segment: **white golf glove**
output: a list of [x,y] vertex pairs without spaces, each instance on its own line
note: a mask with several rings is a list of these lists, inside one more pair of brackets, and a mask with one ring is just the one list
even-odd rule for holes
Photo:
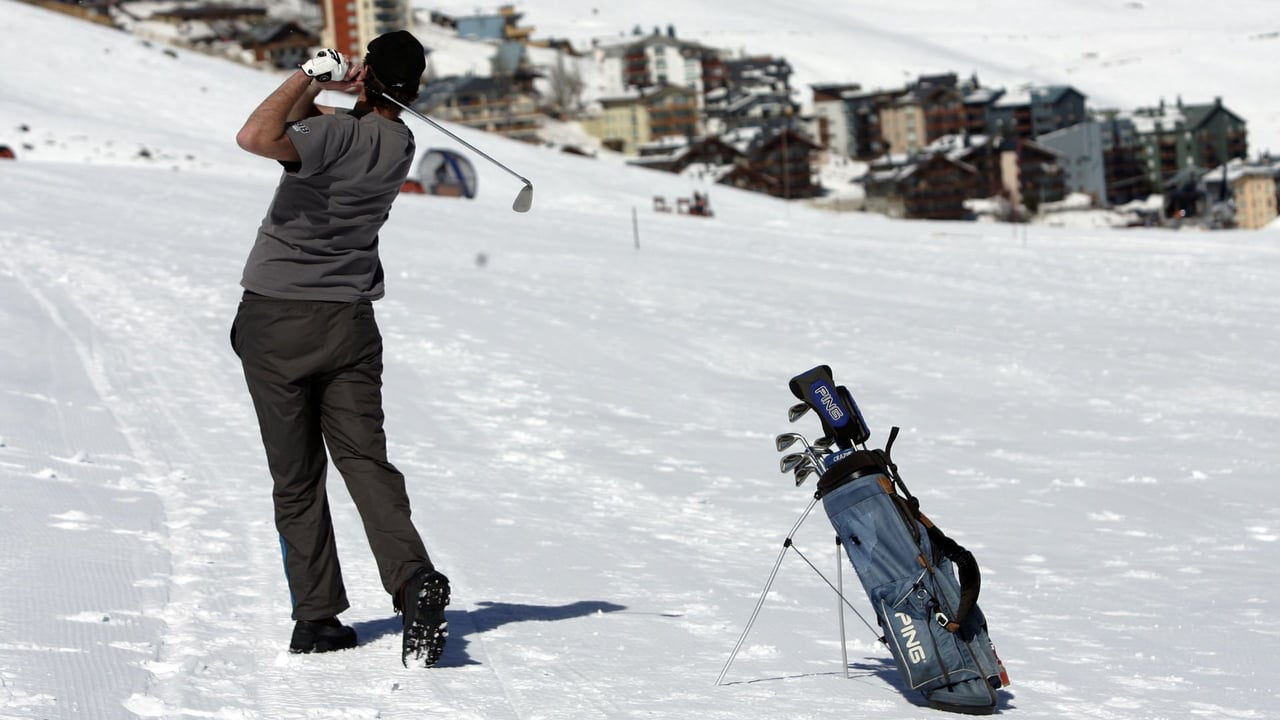
[[304,73],[320,82],[341,81],[345,79],[350,67],[346,58],[339,52],[333,49],[324,49],[300,66]]

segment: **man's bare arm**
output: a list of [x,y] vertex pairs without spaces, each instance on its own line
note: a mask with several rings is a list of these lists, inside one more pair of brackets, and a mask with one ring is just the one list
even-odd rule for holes
[[298,162],[300,158],[286,132],[288,125],[299,120],[323,114],[333,114],[335,108],[316,104],[314,100],[322,90],[332,90],[355,94],[361,94],[366,68],[349,68],[346,78],[336,81],[322,82],[314,81],[302,69],[292,74],[255,109],[237,135],[237,144],[246,151],[265,157],[286,162]]
[[286,121],[290,123],[323,114],[332,114],[333,108],[316,105],[314,101],[322,90],[317,83],[313,82],[292,106],[287,115]]
[[[236,140],[239,147],[253,154],[284,162],[298,162],[300,158],[286,131],[291,112],[307,95],[313,80],[300,70],[292,74],[253,111],[237,135]],[[313,104],[314,94],[306,104]]]

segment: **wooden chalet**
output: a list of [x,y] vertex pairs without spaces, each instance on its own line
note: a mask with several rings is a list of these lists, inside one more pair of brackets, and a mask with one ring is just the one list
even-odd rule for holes
[[700,138],[689,145],[674,157],[670,168],[671,172],[680,173],[692,166],[698,165],[711,166],[720,166],[737,165],[745,162],[746,156],[737,148],[726,142],[718,136]]
[[959,161],[973,167],[977,173],[977,180],[974,197],[992,197],[1002,193],[1001,138],[981,134],[973,135],[963,133],[940,137],[922,151],[927,154],[944,153],[951,159]]
[[776,131],[761,133],[748,149],[746,164],[750,169],[761,176],[777,181],[759,189],[772,195],[786,199],[814,197],[821,194],[823,188],[814,182],[812,168],[815,154],[822,149],[820,145],[806,135],[792,128],[784,128]]
[[979,181],[978,170],[968,163],[950,158],[943,152],[922,157],[917,161],[897,166],[872,170],[866,177],[866,209],[893,217],[944,220],[967,219],[969,214],[963,204],[965,200],[974,197]]
[[630,165],[679,174],[693,166],[702,166],[710,168],[723,168],[747,164],[746,154],[720,136],[707,136],[682,145],[659,141],[639,147],[640,157],[627,161]]
[[745,190],[764,193],[779,197],[783,195],[781,184],[778,178],[764,173],[747,164],[740,164],[735,166],[718,180],[718,184],[721,184]]
[[306,60],[310,54],[310,49],[319,45],[321,41],[319,37],[292,21],[272,22],[252,27],[241,40],[241,45],[254,53],[255,60],[283,69],[293,69]]

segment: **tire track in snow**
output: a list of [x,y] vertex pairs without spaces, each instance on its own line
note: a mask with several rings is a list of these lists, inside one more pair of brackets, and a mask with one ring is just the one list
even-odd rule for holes
[[[142,291],[158,289],[145,280],[128,289],[96,258],[58,252],[47,244],[31,245],[23,253],[29,264],[21,270],[24,277],[39,278],[49,291],[49,312],[76,348],[95,386],[121,423],[121,429],[143,470],[139,482],[157,494],[163,502],[172,570],[167,577],[138,578],[144,584],[164,583],[170,600],[156,616],[167,626],[159,656],[143,665],[155,678],[155,698],[142,694],[128,701],[131,712],[221,712],[229,709],[252,710],[254,685],[237,683],[251,694],[220,692],[207,697],[184,683],[184,678],[213,675],[212,669],[251,667],[252,640],[263,633],[245,630],[244,615],[261,615],[253,597],[224,592],[225,581],[245,578],[243,533],[233,536],[224,526],[228,516],[221,510],[253,504],[243,489],[230,492],[225,480],[236,468],[225,460],[235,454],[222,446],[217,455],[192,433],[201,420],[212,425],[201,406],[217,408],[218,396],[198,359],[199,334],[189,330],[190,321],[178,313],[163,318],[163,293],[145,296]],[[92,347],[60,319],[69,313],[86,319],[91,333],[111,336],[111,342]],[[196,391],[183,395],[174,377],[186,370],[186,386]],[[208,647],[220,648],[217,658],[208,658],[205,653]]]
[[[377,717],[418,707],[425,696],[436,710],[419,716],[458,718],[522,718],[491,662],[482,664],[489,681],[476,677],[479,666],[404,670],[398,665],[398,635],[364,642],[358,650],[333,656],[291,656],[284,652],[291,623],[271,518],[270,487],[247,393],[243,393],[233,356],[219,372],[208,360],[230,352],[196,319],[164,311],[168,294],[212,291],[207,288],[179,289],[180,278],[150,275],[126,289],[108,264],[42,245],[25,248],[26,273],[51,291],[50,314],[74,313],[111,341],[96,348],[62,324],[61,331],[75,346],[101,395],[120,419],[133,456],[144,468],[139,482],[163,501],[172,572],[164,577],[138,578],[139,583],[166,586],[170,601],[156,615],[166,626],[160,649],[152,658],[137,664],[153,676],[151,688],[124,700],[124,709],[141,717],[226,714],[248,717]],[[371,610],[361,607],[353,586],[379,586],[371,561],[344,567],[354,604],[347,621],[359,623]],[[359,528],[358,516],[343,497],[333,508],[339,529]],[[335,673],[351,680],[321,699],[306,689],[331,686]],[[362,536],[341,544],[345,557],[364,552]],[[175,310],[190,301],[172,302]]]
[[[9,374],[24,381],[21,392],[10,387],[0,421],[9,439],[0,441],[5,459],[0,476],[5,498],[0,539],[15,550],[0,561],[9,591],[0,603],[0,630],[7,642],[0,643],[0,683],[8,699],[0,705],[42,712],[41,717],[73,707],[99,718],[123,716],[123,695],[146,691],[152,684],[143,659],[155,656],[162,625],[148,615],[164,601],[159,591],[135,584],[138,573],[158,571],[168,566],[151,515],[159,510],[159,501],[128,481],[136,471],[115,417],[101,406],[91,366],[68,323],[80,319],[66,317],[46,288],[38,287],[18,266],[20,251],[0,236],[0,256],[4,261],[0,292],[5,298],[6,324],[15,337],[43,340],[41,347],[6,347],[4,361]],[[50,578],[63,591],[30,593]],[[38,434],[56,427],[55,436]]]

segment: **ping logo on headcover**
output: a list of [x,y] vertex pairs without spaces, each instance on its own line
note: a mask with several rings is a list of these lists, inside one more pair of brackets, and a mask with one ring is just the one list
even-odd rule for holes
[[817,403],[818,409],[823,413],[834,427],[843,427],[848,421],[848,413],[841,407],[834,389],[824,381],[820,380],[811,385],[810,389],[814,399]]
[[905,613],[895,611],[894,616],[902,625],[898,632],[906,644],[906,649],[908,657],[913,664],[918,664],[926,659],[926,654],[917,635],[917,631],[911,617]]

